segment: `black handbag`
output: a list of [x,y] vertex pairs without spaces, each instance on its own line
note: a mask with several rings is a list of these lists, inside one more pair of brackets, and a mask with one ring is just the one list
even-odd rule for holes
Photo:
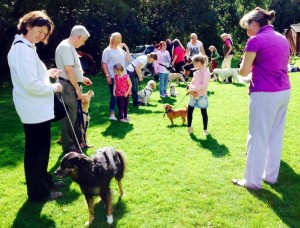
[[63,103],[62,99],[61,94],[55,93],[54,96],[54,116],[55,116],[51,121],[51,122],[55,122],[60,120],[67,116],[66,111],[66,109]]

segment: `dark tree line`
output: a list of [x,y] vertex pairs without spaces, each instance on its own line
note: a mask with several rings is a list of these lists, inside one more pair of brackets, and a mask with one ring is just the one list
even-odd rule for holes
[[112,32],[119,31],[123,36],[124,41],[132,49],[135,45],[146,44],[151,44],[155,41],[165,40],[167,38],[179,38],[185,46],[189,39],[189,34],[193,32],[197,33],[200,40],[204,43],[207,53],[209,45],[214,45],[220,49],[222,45],[220,36],[223,32],[230,33],[233,37],[235,49],[241,49],[247,38],[245,31],[240,28],[238,23],[243,14],[257,6],[275,10],[277,14],[276,20],[274,24],[276,29],[281,32],[291,24],[300,22],[300,16],[299,12],[300,8],[299,0],[187,0],[83,0],[17,0],[13,1],[5,0],[1,0],[0,6],[0,80],[9,78],[6,56],[9,50],[16,31],[16,26],[19,18],[28,11],[45,9],[52,19],[56,27],[47,46],[38,44],[38,50],[39,54],[42,59],[53,59],[55,50],[60,41],[68,37],[72,27],[77,24],[81,24],[85,26],[92,35],[82,50],[92,54],[99,63],[103,49],[108,45],[109,36]]

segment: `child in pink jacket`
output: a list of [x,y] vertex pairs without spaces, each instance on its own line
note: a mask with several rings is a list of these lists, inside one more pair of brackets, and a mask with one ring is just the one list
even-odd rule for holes
[[207,60],[207,56],[200,54],[193,56],[192,60],[194,67],[196,70],[193,75],[193,78],[189,86],[189,88],[188,92],[190,95],[190,100],[188,106],[188,132],[190,135],[193,131],[193,128],[191,127],[192,123],[193,114],[194,108],[200,108],[202,116],[203,122],[203,126],[204,134],[207,135],[209,134],[208,129],[207,131],[208,119],[207,111],[208,103],[207,92],[208,86],[210,79],[210,73],[208,69],[206,67],[208,61]]

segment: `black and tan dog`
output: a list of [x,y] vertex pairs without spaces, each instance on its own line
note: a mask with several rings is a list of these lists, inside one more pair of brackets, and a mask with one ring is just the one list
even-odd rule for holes
[[62,158],[61,163],[55,173],[58,177],[62,178],[66,176],[71,176],[72,180],[79,184],[82,192],[85,196],[88,205],[89,213],[89,217],[88,226],[94,221],[94,196],[100,196],[105,205],[107,216],[107,221],[110,225],[113,221],[112,208],[110,184],[111,179],[115,178],[118,182],[119,189],[121,197],[124,193],[122,187],[121,181],[124,175],[125,169],[125,157],[123,152],[118,151],[111,147],[105,147],[96,151],[96,153],[91,157],[87,157],[86,155],[73,152],[68,153]]

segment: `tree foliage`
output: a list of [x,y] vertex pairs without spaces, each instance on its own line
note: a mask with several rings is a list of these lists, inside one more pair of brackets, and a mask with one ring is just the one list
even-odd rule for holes
[[148,43],[149,44],[170,38],[172,39],[177,38],[181,40],[184,46],[189,40],[189,34],[193,32],[197,33],[200,40],[204,43],[207,52],[208,45],[214,45],[219,49],[222,44],[220,36],[223,32],[230,33],[233,38],[235,48],[242,48],[247,38],[245,31],[240,28],[238,23],[241,17],[247,12],[257,6],[274,9],[276,12],[275,28],[282,32],[286,28],[291,24],[300,21],[299,7],[299,0],[216,0],[212,1],[208,0],[128,0],[27,0],[2,0],[0,3],[0,67],[0,80],[5,72],[8,73],[6,58],[15,33],[18,20],[21,16],[30,11],[44,9],[53,20],[56,27],[54,32],[47,46],[41,45],[38,46],[38,51],[41,58],[54,58],[55,49],[59,42],[69,36],[71,28],[77,24],[82,24],[90,31],[91,37],[82,49],[87,52],[91,53],[99,62],[103,50],[108,44],[110,34],[117,31],[123,35],[123,39],[131,49],[136,45]]

